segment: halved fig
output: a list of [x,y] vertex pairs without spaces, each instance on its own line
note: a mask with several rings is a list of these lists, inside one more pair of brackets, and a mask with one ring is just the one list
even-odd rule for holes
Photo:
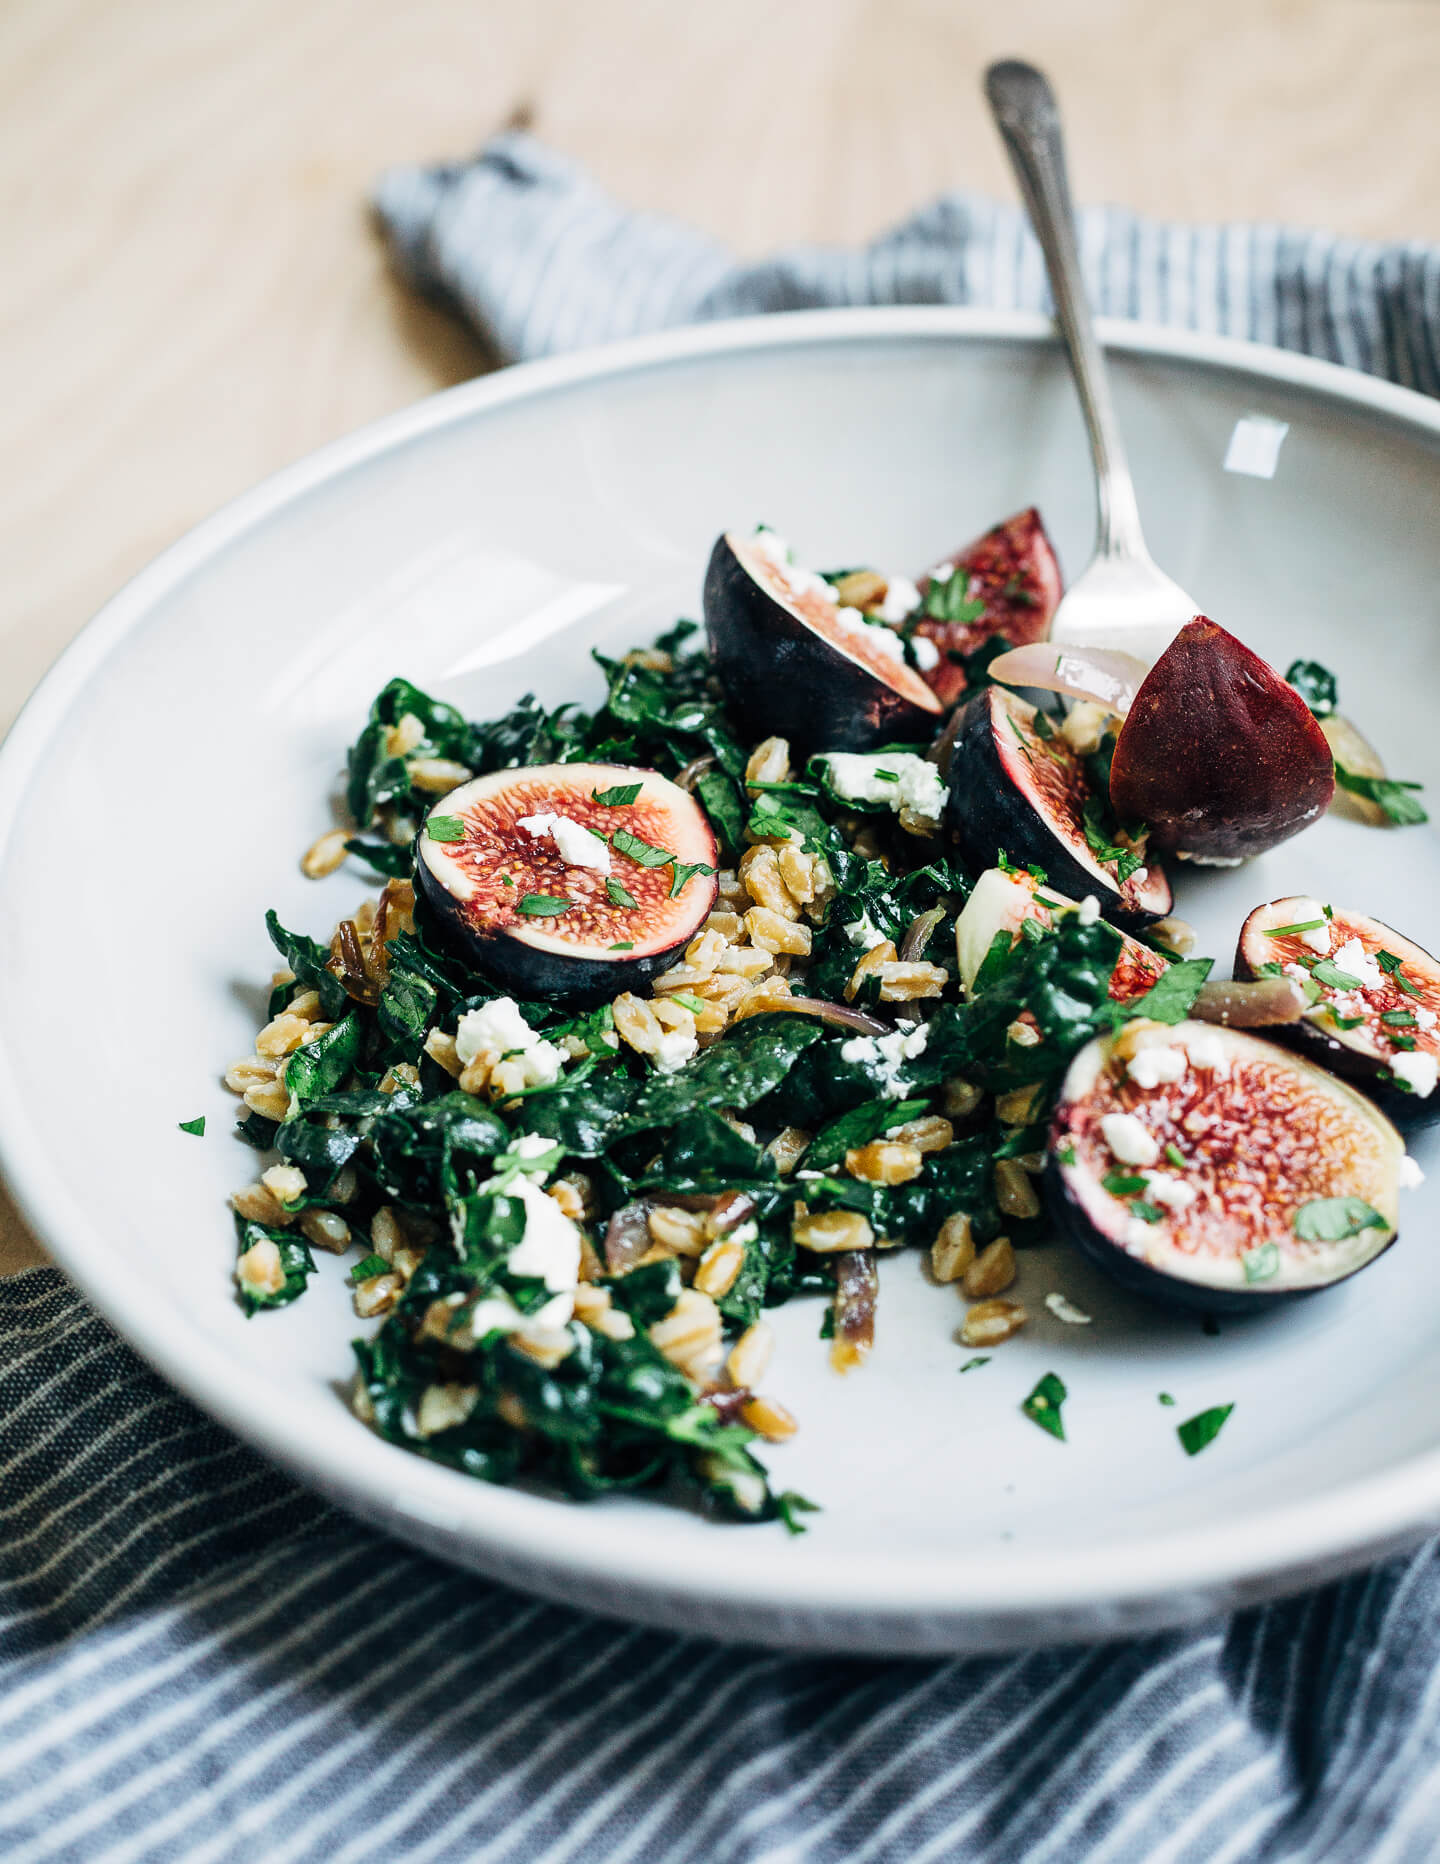
[[1147,823],[1155,847],[1203,862],[1231,864],[1272,847],[1300,831],[1324,812],[1334,792],[1333,763],[1323,732],[1302,697],[1264,661],[1218,625],[1201,615],[1183,628],[1145,677],[1120,731],[1111,766],[1111,800],[1121,819]]
[[1067,1070],[1054,1117],[1045,1180],[1048,1207],[1059,1226],[1091,1260],[1132,1291],[1169,1304],[1217,1313],[1254,1310],[1280,1298],[1332,1285],[1370,1263],[1395,1239],[1404,1147],[1399,1133],[1367,1098],[1297,1055],[1246,1033],[1191,1021],[1172,1026],[1141,1022],[1085,1045]]
[[1258,907],[1246,918],[1237,946],[1234,971],[1239,978],[1289,976],[1304,985],[1310,1005],[1281,1038],[1363,1089],[1399,1127],[1409,1129],[1440,1123],[1440,965],[1430,953],[1376,919],[1347,908],[1329,908],[1308,896],[1289,896]]
[[[956,922],[955,931],[958,971],[965,990],[970,991],[998,932],[1008,933],[1012,943],[1022,935],[1021,927],[1028,918],[1048,930],[1059,912],[1084,909],[1024,870],[1005,871],[997,867],[987,869],[978,878]],[[1109,984],[1109,997],[1122,1003],[1145,993],[1168,968],[1166,960],[1157,952],[1121,932],[1121,947]]]
[[[962,709],[950,759],[947,816],[951,834],[972,866],[982,868],[993,862],[999,849],[1015,862],[1041,869],[1061,891],[1075,898],[1094,893],[1104,916],[1123,924],[1144,924],[1169,914],[1172,903],[1171,887],[1162,867],[1148,858],[1120,881],[1120,867],[1129,868],[1131,854],[1087,823],[1087,805],[1093,815],[1099,799],[1079,755],[1034,706],[1003,688],[994,685],[970,698]],[[1105,859],[1090,843],[1118,851]]]
[[934,566],[921,580],[922,595],[934,584],[948,585],[959,571],[967,572],[969,582],[955,593],[984,604],[983,614],[971,621],[949,621],[927,617],[917,624],[916,635],[932,641],[940,658],[925,677],[945,706],[954,705],[967,687],[962,660],[993,635],[1001,635],[1015,647],[1044,638],[1062,593],[1062,580],[1057,559],[1037,509],[1031,507],[993,527],[952,558]]
[[791,562],[782,540],[763,528],[749,537],[729,532],[717,539],[706,574],[702,603],[712,659],[731,710],[749,737],[785,736],[798,750],[864,750],[889,742],[923,740],[934,734],[942,706],[918,673],[906,663],[901,636],[887,624],[867,622],[860,610],[839,605],[826,579]]
[[639,986],[672,962],[703,924],[716,899],[716,837],[695,798],[653,771],[623,766],[577,763],[501,770],[465,783],[434,804],[417,843],[417,879],[455,948],[487,976],[520,996],[583,1006]]

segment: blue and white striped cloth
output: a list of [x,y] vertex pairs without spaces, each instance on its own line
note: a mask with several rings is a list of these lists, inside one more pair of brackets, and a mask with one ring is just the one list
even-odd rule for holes
[[[1023,1864],[1392,1864],[1440,1857],[1440,1560],[1436,1547],[1297,1601],[1191,1631],[1102,1648],[943,1663],[794,1659],[611,1625],[465,1578],[340,1519],[189,1408],[141,1365],[52,1269],[0,1281],[0,1857],[13,1864],[181,1860],[222,1864],[462,1864],[922,1864],[923,1859]],[[397,256],[418,286],[462,309],[507,359],[693,319],[826,303],[947,301],[1040,307],[1046,300],[1038,255],[1014,213],[968,196],[945,199],[861,253],[807,251],[744,267],[692,230],[620,209],[574,168],[527,137],[507,135],[467,165],[387,175],[377,201]],[[1159,228],[1118,212],[1089,213],[1082,230],[1093,295],[1102,309],[1283,343],[1435,391],[1440,384],[1440,255],[1267,229]]]

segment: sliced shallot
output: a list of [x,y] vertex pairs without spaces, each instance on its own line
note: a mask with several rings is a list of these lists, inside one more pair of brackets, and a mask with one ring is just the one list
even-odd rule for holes
[[1149,670],[1145,662],[1121,650],[1060,646],[1045,642],[1036,642],[1006,651],[989,664],[989,677],[1005,685],[1058,692],[1077,699],[1093,701],[1122,716],[1127,713]]
[[1308,1006],[1307,999],[1299,984],[1288,976],[1261,978],[1254,981],[1212,981],[1203,985],[1191,1009],[1191,1015],[1198,1020],[1241,1029],[1280,1025],[1298,1022]]
[[873,1346],[875,1313],[878,1296],[878,1275],[875,1252],[869,1250],[842,1251],[835,1256],[836,1290],[834,1301],[834,1332],[830,1354],[832,1369],[843,1374],[862,1364]]

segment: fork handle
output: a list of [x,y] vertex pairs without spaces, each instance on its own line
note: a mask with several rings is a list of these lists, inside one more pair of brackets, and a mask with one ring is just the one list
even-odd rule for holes
[[1094,330],[1081,270],[1057,103],[1044,73],[1020,60],[1005,60],[989,66],[984,87],[994,119],[1004,141],[1046,263],[1057,320],[1067,351],[1092,451],[1097,483],[1098,513],[1097,554],[1146,558],[1135,494],[1111,394],[1107,369]]

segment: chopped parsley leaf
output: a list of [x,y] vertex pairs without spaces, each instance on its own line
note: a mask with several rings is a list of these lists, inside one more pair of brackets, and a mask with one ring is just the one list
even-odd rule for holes
[[1176,1144],[1169,1142],[1165,1148],[1165,1155],[1168,1161],[1177,1168],[1184,1169],[1188,1162]]
[[539,917],[558,917],[571,909],[573,902],[567,898],[537,894],[525,894],[517,902],[516,911],[526,916]]
[[791,1536],[797,1536],[807,1531],[805,1525],[797,1517],[802,1513],[821,1512],[820,1505],[794,1491],[785,1491],[773,1498],[776,1514]]
[[1381,969],[1393,978],[1398,987],[1411,996],[1418,996],[1422,994],[1419,988],[1403,974],[1403,961],[1396,955],[1382,948],[1376,951],[1374,956]]
[[1177,1402],[1173,1395],[1167,1392],[1161,1392],[1158,1396],[1158,1402],[1163,1406],[1171,1407],[1175,1406]]
[[1272,939],[1301,934],[1314,929],[1324,929],[1329,922],[1330,914],[1318,919],[1281,926],[1268,930],[1266,936]]
[[1312,977],[1316,983],[1328,988],[1345,991],[1363,988],[1363,980],[1342,970],[1329,959],[1322,959],[1310,966]]
[[[1102,826],[1104,807],[1099,799],[1093,797],[1084,805],[1083,826],[1087,846],[1102,865],[1114,864],[1117,880],[1122,886],[1145,865],[1145,857],[1135,851],[1114,841]],[[1136,839],[1145,832],[1142,826],[1133,832]]]
[[670,1001],[677,1003],[697,1014],[703,1013],[707,1006],[704,1001],[688,993],[672,992],[669,997]]
[[643,781],[627,785],[617,785],[602,791],[592,790],[592,799],[599,804],[609,807],[619,807],[631,805],[637,800],[643,787]]
[[513,888],[515,883],[510,875],[506,874],[501,877],[504,885],[509,888]]
[[634,949],[634,941],[628,941],[613,943],[606,948],[610,951],[628,951]]
[[713,875],[716,871],[714,867],[705,863],[685,864],[676,860],[674,874],[669,898],[677,898],[689,880],[698,875],[705,876]]
[[1211,1408],[1177,1425],[1177,1435],[1187,1455],[1195,1456],[1216,1438],[1234,1408],[1234,1403]]
[[461,817],[453,815],[435,815],[428,819],[426,825],[426,833],[430,840],[442,843],[452,843],[464,840],[466,836],[466,825]]
[[1147,1180],[1142,1176],[1111,1172],[1102,1177],[1102,1187],[1111,1195],[1119,1197],[1130,1196],[1144,1191],[1147,1187]]
[[349,1279],[353,1286],[363,1281],[388,1272],[391,1266],[383,1256],[372,1253],[355,1265],[350,1272]]
[[1364,1023],[1366,1019],[1364,1015],[1346,1016],[1340,1014],[1331,1007],[1327,1011],[1334,1026],[1343,1030],[1351,1029],[1359,1026]]
[[647,842],[624,829],[619,829],[610,837],[611,844],[617,851],[645,867],[659,867],[673,862],[676,857],[670,852]]
[[1076,1155],[1073,1143],[1067,1140],[1056,1148],[1055,1157],[1062,1166],[1073,1166],[1076,1161]]
[[1418,1027],[1415,1017],[1411,1011],[1402,1007],[1383,1012],[1380,1019],[1382,1023],[1394,1027]]
[[976,1355],[968,1359],[959,1369],[961,1375],[990,1363],[991,1355]]
[[1136,1199],[1128,1207],[1131,1214],[1147,1223],[1154,1223],[1163,1219],[1164,1212],[1161,1207],[1144,1200]]
[[631,909],[638,909],[639,902],[626,888],[613,878],[607,878],[606,883],[607,896],[611,903]]
[[1242,1254],[1242,1264],[1247,1285],[1271,1279],[1278,1273],[1280,1265],[1280,1254],[1277,1244],[1272,1241],[1268,1241]]
[[1068,1394],[1065,1386],[1056,1373],[1048,1372],[1041,1377],[1020,1408],[1029,1418],[1060,1441],[1065,1441],[1065,1432],[1061,1408]]
[[896,782],[900,781],[898,773],[885,769],[877,768],[873,775],[879,780],[890,782]]
[[924,594],[923,613],[928,618],[947,622],[974,623],[985,615],[986,605],[983,600],[970,600],[971,571],[963,565],[954,568],[949,576],[942,580],[931,579]]
[[1336,780],[1340,787],[1378,805],[1393,825],[1418,825],[1428,821],[1428,814],[1410,793],[1422,789],[1421,783],[1400,781],[1383,777],[1366,777],[1350,771],[1337,761],[1334,767]]
[[1343,1196],[1310,1200],[1298,1207],[1293,1218],[1293,1230],[1302,1240],[1341,1241],[1354,1237],[1371,1228],[1388,1229],[1385,1218],[1366,1201],[1358,1197]]
[[189,1121],[178,1123],[180,1131],[193,1136],[204,1136],[206,1124],[206,1117],[202,1115]]
[[1301,659],[1292,662],[1285,675],[1286,682],[1299,693],[1314,716],[1321,718],[1329,716],[1335,711],[1338,701],[1338,685],[1334,674],[1319,662]]

